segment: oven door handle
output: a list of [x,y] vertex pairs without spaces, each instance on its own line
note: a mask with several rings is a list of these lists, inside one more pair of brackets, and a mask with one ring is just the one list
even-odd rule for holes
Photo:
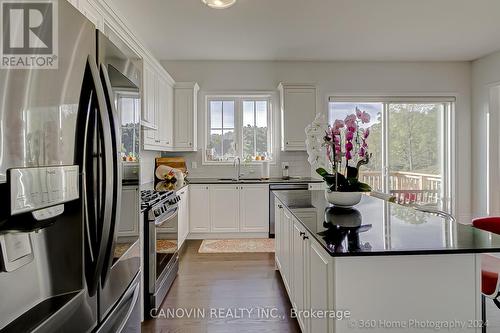
[[160,218],[155,220],[154,222],[155,226],[159,227],[166,223],[166,222],[171,220],[176,217],[177,217],[178,213],[178,207],[176,206],[173,211],[174,212],[167,212],[169,213],[168,217],[164,219],[161,215]]

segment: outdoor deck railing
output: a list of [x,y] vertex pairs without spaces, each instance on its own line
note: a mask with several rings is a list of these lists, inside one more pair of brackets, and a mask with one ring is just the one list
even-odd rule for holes
[[[440,198],[441,184],[442,181],[440,175],[398,171],[398,172],[389,172],[389,182],[390,194],[396,197],[396,202],[403,204],[411,204],[415,203],[422,204],[437,204]],[[375,171],[364,171],[360,173],[360,181],[369,184],[372,188],[381,190],[383,187],[382,173]]]

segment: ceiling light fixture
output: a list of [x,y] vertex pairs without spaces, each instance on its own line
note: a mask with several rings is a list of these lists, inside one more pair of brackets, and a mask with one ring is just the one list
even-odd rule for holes
[[203,3],[212,8],[219,9],[223,9],[228,8],[233,5],[235,4],[236,0],[202,0]]

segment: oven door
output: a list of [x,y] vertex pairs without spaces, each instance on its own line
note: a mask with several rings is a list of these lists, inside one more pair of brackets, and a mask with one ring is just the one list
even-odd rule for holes
[[152,295],[157,292],[163,281],[178,257],[177,251],[178,245],[178,207],[173,207],[173,213],[163,219],[157,220],[149,223],[149,259],[149,291]]

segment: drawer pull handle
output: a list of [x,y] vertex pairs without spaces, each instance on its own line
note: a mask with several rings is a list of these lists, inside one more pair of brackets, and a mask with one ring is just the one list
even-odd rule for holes
[[305,232],[300,232],[299,235],[303,237],[304,235],[305,237]]
[[303,240],[309,239],[309,237],[304,235],[303,237],[302,235]]

